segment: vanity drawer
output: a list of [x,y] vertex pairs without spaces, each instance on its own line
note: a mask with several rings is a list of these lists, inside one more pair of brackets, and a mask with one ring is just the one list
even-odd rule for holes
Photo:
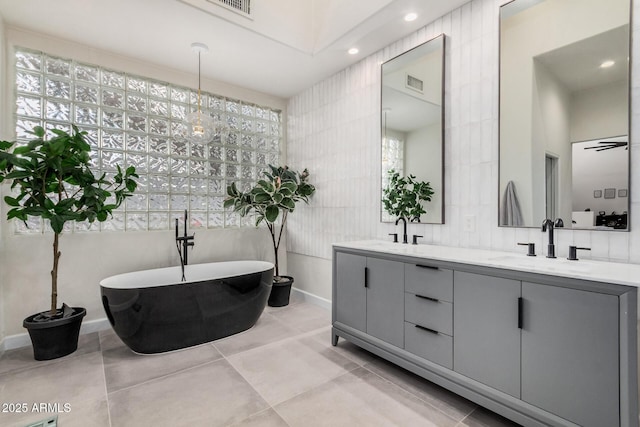
[[452,370],[453,342],[452,337],[441,333],[436,333],[425,330],[412,323],[405,322],[405,350],[413,354],[443,366]]
[[421,297],[420,294],[405,293],[405,320],[411,323],[421,325],[448,335],[453,335],[453,304],[448,302],[433,300]]
[[442,301],[453,302],[453,270],[432,267],[427,264],[411,264],[405,263],[405,291],[410,292],[437,299]]

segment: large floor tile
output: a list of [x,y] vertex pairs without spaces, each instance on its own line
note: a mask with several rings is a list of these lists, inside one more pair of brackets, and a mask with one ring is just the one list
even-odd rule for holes
[[457,422],[406,391],[363,368],[359,369],[344,375],[274,407],[276,411],[291,427],[328,426],[335,427],[346,426],[389,427],[387,426],[453,427]]
[[378,359],[377,356],[348,341],[341,338],[338,343],[338,345],[334,347],[331,343],[331,327],[328,326],[313,334],[314,338],[323,345],[330,348],[358,364],[362,366]]
[[231,356],[228,360],[271,405],[276,404],[328,381],[357,367],[357,364],[318,342],[311,336],[304,336],[300,338],[281,341]]
[[136,386],[108,394],[112,427],[128,426],[184,426],[193,425],[222,426],[241,421],[268,408],[267,404],[249,384],[223,359],[206,364]]
[[[106,399],[104,376],[102,366],[102,357],[100,353],[95,352],[88,354],[74,357],[54,363],[46,364],[36,368],[11,372],[0,375],[0,402],[25,402],[29,410],[25,413],[0,413],[0,426],[20,426],[43,419],[48,415],[57,413],[56,408],[51,412],[33,410],[35,403],[38,409],[41,403],[55,405],[62,409],[59,419],[74,420],[84,418],[86,414],[90,414],[96,421],[94,425],[108,425],[108,416],[106,405],[102,404]],[[64,412],[64,404],[68,404],[69,412]]]
[[61,358],[45,361],[36,361],[33,356],[33,350],[31,345],[15,349],[5,351],[0,358],[0,374],[20,370],[36,368],[51,364],[58,363],[72,358],[99,351],[100,349],[98,333],[92,333],[90,334],[80,335],[78,342],[78,349],[73,353]]
[[277,320],[271,315],[267,313],[263,313],[259,320],[251,329],[229,337],[215,341],[214,345],[223,355],[228,356],[244,351],[297,335],[299,332],[283,323]]
[[289,427],[287,423],[271,408],[267,410],[254,415],[233,425],[233,427]]
[[118,347],[127,347],[117,335],[114,330],[110,328],[110,329],[99,331],[99,338],[101,351],[103,351]]
[[298,292],[292,291],[290,295],[289,305],[282,307],[272,307],[268,305],[265,308],[265,312],[271,313],[286,310],[299,303],[305,302],[304,295]]
[[389,381],[412,393],[421,399],[442,411],[450,417],[459,421],[471,413],[478,405],[425,379],[391,363],[380,358],[376,358],[369,363],[364,367]]
[[214,361],[222,357],[212,344],[204,344],[199,346],[160,354],[148,355],[142,355],[134,353],[125,346],[114,347],[103,352],[105,377],[108,392],[115,391],[183,370]]
[[479,407],[474,411],[460,423],[460,427],[519,427],[519,424],[513,422],[487,409]]
[[331,312],[325,309],[307,302],[301,302],[289,307],[284,307],[279,310],[272,310],[269,313],[287,325],[301,332],[309,332],[327,326],[331,324]]

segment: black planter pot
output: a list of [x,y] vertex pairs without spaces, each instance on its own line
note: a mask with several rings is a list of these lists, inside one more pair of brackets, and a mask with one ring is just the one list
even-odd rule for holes
[[288,280],[284,281],[276,282],[274,280],[272,287],[270,295],[268,301],[268,305],[272,307],[282,307],[288,305],[289,303],[291,288],[294,281],[293,277],[289,276],[279,276],[282,278]]
[[24,320],[23,325],[28,331],[32,342],[35,360],[49,360],[65,356],[72,353],[77,349],[79,333],[83,317],[86,315],[86,309],[81,307],[73,307],[73,314],[69,317],[43,322],[33,322],[33,319],[40,313],[29,316]]

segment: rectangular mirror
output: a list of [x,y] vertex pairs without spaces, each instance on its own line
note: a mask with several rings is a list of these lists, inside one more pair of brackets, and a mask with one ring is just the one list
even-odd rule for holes
[[607,230],[628,230],[629,146],[629,112],[630,0],[515,0],[500,7],[500,134],[499,226],[540,227],[544,219],[561,219],[565,227]]
[[[427,212],[419,216],[419,222],[440,224],[444,223],[443,135],[444,129],[444,59],[445,35],[440,35],[382,64],[381,123],[382,148],[381,163],[382,191],[389,185],[389,171],[394,170],[404,177],[413,175],[417,181],[428,182],[432,190],[431,201],[423,202],[422,206]],[[381,222],[396,221],[396,217],[389,214],[381,204]]]

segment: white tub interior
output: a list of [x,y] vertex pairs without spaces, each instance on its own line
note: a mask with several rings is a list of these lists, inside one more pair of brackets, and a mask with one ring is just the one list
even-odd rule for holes
[[127,273],[113,276],[103,279],[100,283],[101,286],[114,289],[126,289],[143,288],[218,279],[262,272],[275,268],[272,263],[261,261],[226,261],[224,262],[219,262],[189,265],[185,266],[185,274],[186,282],[181,281],[182,276],[181,267],[179,266],[146,270]]

